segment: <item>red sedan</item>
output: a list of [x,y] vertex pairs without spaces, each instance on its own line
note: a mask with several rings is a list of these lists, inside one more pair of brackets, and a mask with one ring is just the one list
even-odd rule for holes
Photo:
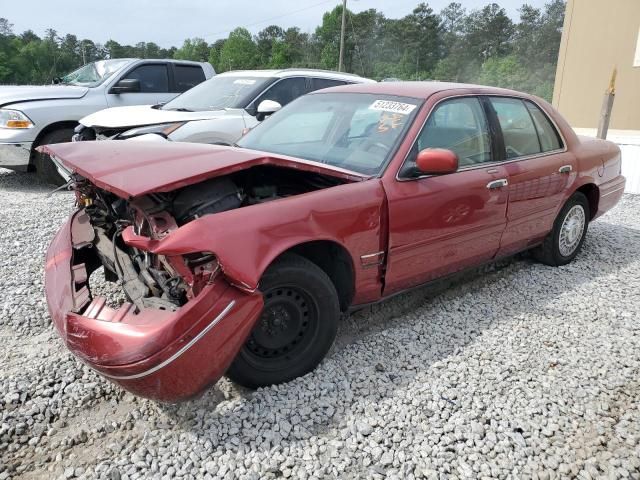
[[[43,149],[72,174],[79,207],[54,238],[46,259],[46,293],[52,319],[70,350],[99,373],[138,395],[165,401],[178,401],[197,394],[224,374],[244,386],[258,387],[287,381],[315,369],[333,343],[341,312],[381,300],[393,294],[528,249],[544,264],[558,266],[570,262],[580,251],[589,223],[619,202],[625,187],[619,149],[611,142],[577,137],[560,115],[544,100],[507,90],[458,84],[405,82],[355,85],[324,90],[298,99],[246,135],[236,147],[160,142],[96,142],[50,145]],[[89,275],[101,267],[107,280],[120,282],[128,302],[113,306],[89,292]]]

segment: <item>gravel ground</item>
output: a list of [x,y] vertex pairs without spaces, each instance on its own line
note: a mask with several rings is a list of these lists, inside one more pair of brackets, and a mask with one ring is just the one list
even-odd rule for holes
[[71,209],[72,195],[62,192],[46,198],[47,188],[30,176],[0,171],[0,283],[1,301],[0,332],[4,346],[0,351],[0,478],[74,478],[306,478],[640,478],[640,196],[626,196],[616,209],[592,225],[583,251],[572,265],[555,269],[521,258],[500,264],[481,275],[471,275],[438,295],[421,290],[359,312],[344,322],[332,353],[316,371],[288,384],[249,392],[223,379],[199,399],[174,407],[135,398],[102,379],[69,355],[50,326],[42,286],[43,255],[50,238]]

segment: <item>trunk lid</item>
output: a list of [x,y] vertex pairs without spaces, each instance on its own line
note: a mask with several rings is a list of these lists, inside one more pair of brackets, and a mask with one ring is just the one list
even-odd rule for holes
[[212,178],[228,174],[259,165],[270,165],[315,172],[351,181],[359,181],[370,177],[355,172],[310,161],[258,151],[222,146],[201,144],[162,142],[117,141],[102,141],[55,144],[38,147],[40,151],[47,153],[69,170],[86,178],[100,188],[126,199],[154,192],[168,192]]

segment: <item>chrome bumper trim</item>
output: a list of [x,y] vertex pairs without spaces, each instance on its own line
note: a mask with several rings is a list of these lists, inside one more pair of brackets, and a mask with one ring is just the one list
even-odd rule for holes
[[202,338],[223,319],[224,319],[236,303],[234,299],[225,308],[212,322],[190,341],[181,348],[170,357],[164,361],[152,368],[143,372],[137,374],[121,376],[107,374],[97,370],[98,373],[106,377],[118,380],[128,380],[141,378],[152,374],[163,368],[173,362],[183,354]]

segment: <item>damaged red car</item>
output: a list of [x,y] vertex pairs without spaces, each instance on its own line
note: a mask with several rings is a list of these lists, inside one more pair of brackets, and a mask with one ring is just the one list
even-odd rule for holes
[[[102,375],[137,395],[172,402],[192,397],[225,374],[235,382],[252,388],[289,381],[314,369],[332,346],[341,313],[445,276],[528,249],[541,261],[553,267],[571,262],[581,248],[589,223],[619,202],[625,186],[619,149],[610,142],[577,137],[560,115],[544,100],[507,90],[457,84],[405,82],[356,85],[327,89],[302,97],[247,134],[236,147],[162,142],[92,142],[45,146],[44,151],[71,173],[78,207],[54,238],[46,258],[46,296],[55,327],[70,350]],[[101,268],[107,280],[119,283],[128,301],[116,306],[89,291],[89,276]]]

